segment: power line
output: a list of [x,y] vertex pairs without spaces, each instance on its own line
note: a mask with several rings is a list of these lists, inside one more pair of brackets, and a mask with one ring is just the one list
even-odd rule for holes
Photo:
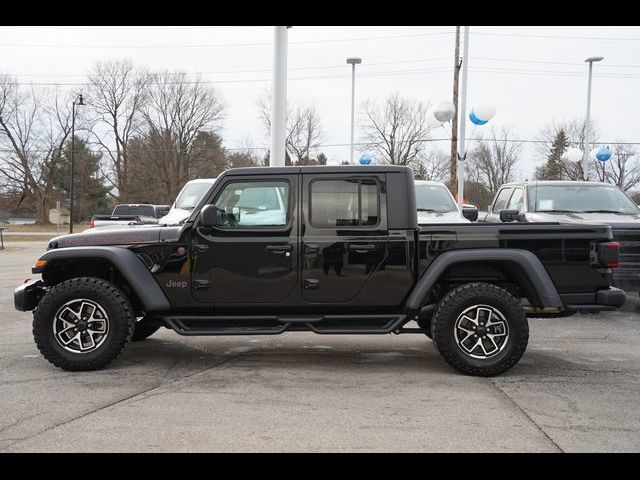
[[[90,45],[68,44],[22,44],[10,43],[0,44],[0,48],[63,48],[96,49],[139,48],[144,49],[167,48],[203,48],[236,47],[272,46],[273,42],[257,42],[255,43],[237,43],[215,44],[195,44],[173,45],[160,45],[156,44],[144,45],[135,44],[107,45]],[[387,36],[331,39],[319,40],[297,41],[289,42],[288,45],[302,45],[332,43],[358,41],[383,40],[413,38],[445,35],[453,33],[452,31],[443,31],[428,33]]]
[[[472,56],[471,59],[487,60],[504,62],[523,63],[542,64],[565,65],[583,66],[586,64],[583,62],[564,62],[542,61],[529,60],[496,58],[488,57],[478,57]],[[599,64],[598,68],[606,67],[608,68],[612,67],[627,68],[640,68],[640,65],[631,65],[611,64],[605,63],[603,64]]]
[[[580,78],[586,77],[587,73],[583,72],[513,69],[493,67],[469,67],[470,71],[479,73],[510,74],[533,76]],[[359,74],[359,78],[378,77],[451,72],[451,67],[435,67],[433,68],[368,72]],[[203,79],[178,81],[150,82],[150,84],[184,85],[193,84],[230,84],[271,82],[273,78],[259,78],[218,80],[207,80]],[[15,85],[28,86],[72,86],[87,87],[92,85],[88,82],[16,82]],[[335,75],[319,75],[300,77],[290,77],[287,81],[296,81],[349,78],[349,74],[339,74]],[[640,78],[639,74],[617,73],[603,73],[593,74],[593,77],[628,79]]]
[[[146,74],[151,76],[156,75],[203,75],[230,74],[241,73],[257,73],[272,72],[272,68],[264,68],[261,69],[220,70],[213,72],[150,72]],[[373,66],[377,66],[394,65],[408,63],[418,63],[434,61],[450,60],[446,57],[431,58],[412,60],[385,62],[370,62],[360,67],[363,68]],[[79,74],[75,73],[73,74],[11,74],[10,77],[78,77],[95,78],[99,75],[83,74]],[[334,65],[298,67],[291,67],[287,70],[294,71],[316,70],[337,69],[345,69],[344,63],[339,65]]]
[[254,28],[266,28],[269,26],[137,26],[139,27],[133,26],[4,26],[1,28],[24,29],[37,29],[60,30],[88,30],[92,31],[127,30],[138,30],[142,31],[151,30],[195,30],[206,29],[210,30],[229,29]]
[[[233,74],[248,73],[262,73],[271,72],[272,68],[264,68],[260,69],[223,70],[204,72],[151,72],[147,75],[190,75],[194,76],[203,75]],[[495,58],[489,57],[472,57],[472,59],[494,61],[533,64],[566,65],[583,66],[583,63],[571,62],[559,62],[528,60]],[[373,66],[398,65],[401,64],[449,61],[449,57],[436,57],[429,58],[383,62],[369,62],[360,68],[367,68]],[[10,77],[77,77],[94,78],[99,76],[88,74],[75,73],[73,74],[37,74],[11,74]],[[336,69],[345,69],[344,64],[338,65],[329,65],[298,67],[292,67],[288,69],[291,71],[327,70]],[[583,76],[587,74],[580,71],[572,71],[568,72],[552,70],[547,70],[531,69],[529,70],[518,70],[524,73],[539,73],[541,72],[559,74],[569,74],[577,76]],[[640,68],[640,65],[623,65],[603,64],[598,67]],[[601,76],[610,75],[621,76],[635,75],[635,73],[614,72],[616,73],[596,73],[595,76]],[[498,72],[501,67],[485,66],[480,65],[473,68],[493,69]],[[370,73],[385,73],[383,72],[367,72]],[[52,82],[51,85],[58,84]],[[513,69],[508,71],[517,71]]]
[[[529,139],[497,138],[495,141],[511,143],[550,144],[552,141]],[[136,149],[130,148],[126,151],[130,153],[177,153],[175,149]],[[222,147],[221,150],[232,151],[268,151],[271,146],[263,146],[259,147]],[[602,141],[599,140],[593,143],[599,144],[618,145],[640,145],[640,142]],[[332,143],[330,144],[319,144],[314,147],[317,148],[349,147],[351,143]],[[384,142],[355,142],[354,145],[361,147],[372,147],[385,145]],[[435,138],[416,141],[420,143],[441,142],[445,141],[450,143],[450,138],[447,137],[443,138]],[[100,154],[107,153],[109,149],[103,148],[101,149],[88,149],[83,151],[92,154]],[[467,138],[468,141],[493,141],[493,139],[488,139],[480,137]],[[218,151],[221,149],[213,148],[205,148],[197,150],[200,152],[207,151]],[[37,150],[28,150],[33,153],[50,153],[51,150]],[[0,149],[0,153],[13,153],[14,151],[10,149]]]
[[516,37],[533,38],[569,39],[590,40],[626,41],[640,41],[640,38],[632,37],[596,37],[582,36],[554,35],[532,34],[503,33],[493,32],[478,32],[473,30],[469,33],[473,35],[498,36]]

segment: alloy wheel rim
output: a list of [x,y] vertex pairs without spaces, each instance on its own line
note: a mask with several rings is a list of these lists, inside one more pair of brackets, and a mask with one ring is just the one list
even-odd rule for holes
[[473,305],[462,312],[458,317],[454,326],[454,333],[457,345],[464,354],[476,359],[488,359],[500,353],[508,343],[509,335],[508,323],[503,313],[491,305]]
[[53,333],[56,340],[61,347],[70,352],[83,354],[92,352],[99,348],[105,341],[109,330],[109,319],[103,308],[94,301],[82,298],[70,301],[61,306],[54,317],[53,328]]

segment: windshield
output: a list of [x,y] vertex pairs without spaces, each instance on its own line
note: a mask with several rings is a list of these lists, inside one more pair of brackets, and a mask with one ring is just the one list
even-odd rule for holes
[[539,212],[552,211],[585,212],[609,212],[630,215],[640,213],[638,208],[621,190],[614,186],[595,185],[591,186],[579,185],[573,186],[565,184],[561,185],[552,185],[530,186],[528,194],[529,210]]
[[177,199],[175,203],[175,208],[187,210],[194,209],[212,184],[206,183],[192,183],[185,186]]
[[154,207],[150,205],[119,205],[114,208],[113,215],[127,216],[129,215],[144,216],[155,217]]
[[452,198],[451,195],[446,187],[442,185],[415,185],[416,197],[416,204],[418,211],[423,211],[444,213],[457,211],[457,207]]

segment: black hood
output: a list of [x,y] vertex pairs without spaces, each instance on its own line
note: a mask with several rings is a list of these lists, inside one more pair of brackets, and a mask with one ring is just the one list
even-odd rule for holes
[[122,245],[144,244],[164,242],[177,242],[183,227],[165,227],[157,225],[128,226],[118,225],[116,226],[106,226],[89,229],[81,233],[69,234],[53,238],[49,243],[48,249],[81,246]]

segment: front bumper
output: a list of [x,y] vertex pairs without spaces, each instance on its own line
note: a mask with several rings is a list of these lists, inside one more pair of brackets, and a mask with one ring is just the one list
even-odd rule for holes
[[16,310],[23,311],[30,311],[35,309],[39,301],[46,292],[46,288],[41,280],[33,280],[28,282],[27,282],[17,288],[14,292],[14,303]]

